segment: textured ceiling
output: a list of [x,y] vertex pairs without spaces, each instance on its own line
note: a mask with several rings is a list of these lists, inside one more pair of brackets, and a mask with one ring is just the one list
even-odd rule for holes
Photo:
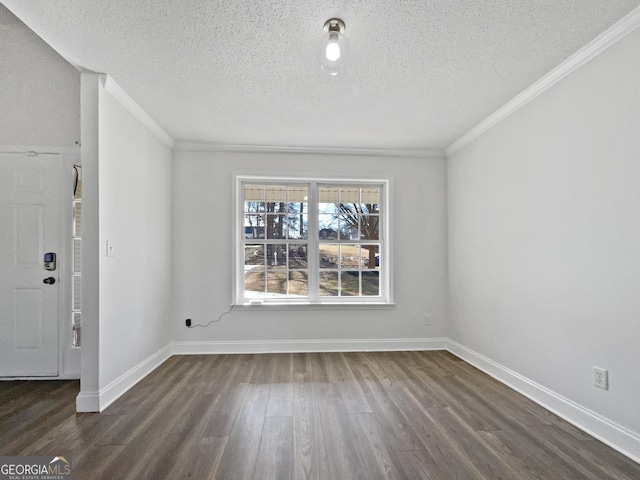
[[[320,1],[316,0],[135,0],[1,0],[15,14],[71,63],[89,70],[107,73],[176,140],[241,145],[316,147],[320,148],[443,149],[640,4],[640,0],[385,0]],[[318,50],[324,20],[336,16],[345,20],[350,56],[343,72],[333,78],[319,69]]]

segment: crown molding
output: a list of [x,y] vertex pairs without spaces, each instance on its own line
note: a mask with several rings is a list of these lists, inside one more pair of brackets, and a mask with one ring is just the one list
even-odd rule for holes
[[474,127],[444,150],[447,158],[461,150],[501,121],[576,70],[613,45],[640,26],[640,7],[637,7],[607,30],[594,39],[563,62],[491,115]]
[[365,156],[372,157],[392,157],[411,158],[434,159],[446,159],[444,150],[438,149],[386,149],[342,148],[312,147],[286,146],[240,145],[230,144],[221,144],[201,142],[176,141],[173,151],[204,152],[260,153],[287,154],[332,155]]
[[163,143],[172,150],[175,144],[175,140],[169,135],[165,131],[138,103],[134,100],[108,75],[102,74],[101,81],[104,89],[123,105],[128,111],[144,125]]

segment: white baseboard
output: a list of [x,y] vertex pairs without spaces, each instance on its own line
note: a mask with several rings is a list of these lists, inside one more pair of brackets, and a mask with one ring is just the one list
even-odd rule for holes
[[99,412],[100,408],[99,393],[97,392],[80,392],[76,398],[76,413],[84,413]]
[[613,448],[636,462],[640,463],[640,436],[632,432],[529,379],[466,347],[453,341],[449,340],[447,350],[455,355],[513,389],[599,440]]
[[264,353],[344,352],[365,351],[399,351],[422,350],[445,350],[449,339],[443,338],[433,338],[413,339],[331,339],[309,340],[280,340],[258,341],[231,341],[173,342],[173,354],[178,355],[201,354],[241,354]]
[[169,344],[150,356],[140,363],[97,392],[81,392],[76,399],[76,408],[77,412],[101,412],[131,388],[159,366],[172,355],[172,343]]

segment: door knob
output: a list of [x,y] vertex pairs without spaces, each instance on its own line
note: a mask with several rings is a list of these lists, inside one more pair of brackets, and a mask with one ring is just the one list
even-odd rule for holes
[[48,277],[43,280],[43,283],[48,284],[50,285],[55,283],[56,281],[54,277]]

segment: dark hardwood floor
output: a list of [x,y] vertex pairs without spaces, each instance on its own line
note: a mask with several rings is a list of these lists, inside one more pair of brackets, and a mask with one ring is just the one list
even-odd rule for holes
[[0,382],[0,455],[71,455],[74,480],[82,479],[315,479],[322,480],[377,479],[559,479],[640,479],[640,466],[447,352],[392,352],[186,356],[174,356],[100,414],[74,414],[78,382]]

